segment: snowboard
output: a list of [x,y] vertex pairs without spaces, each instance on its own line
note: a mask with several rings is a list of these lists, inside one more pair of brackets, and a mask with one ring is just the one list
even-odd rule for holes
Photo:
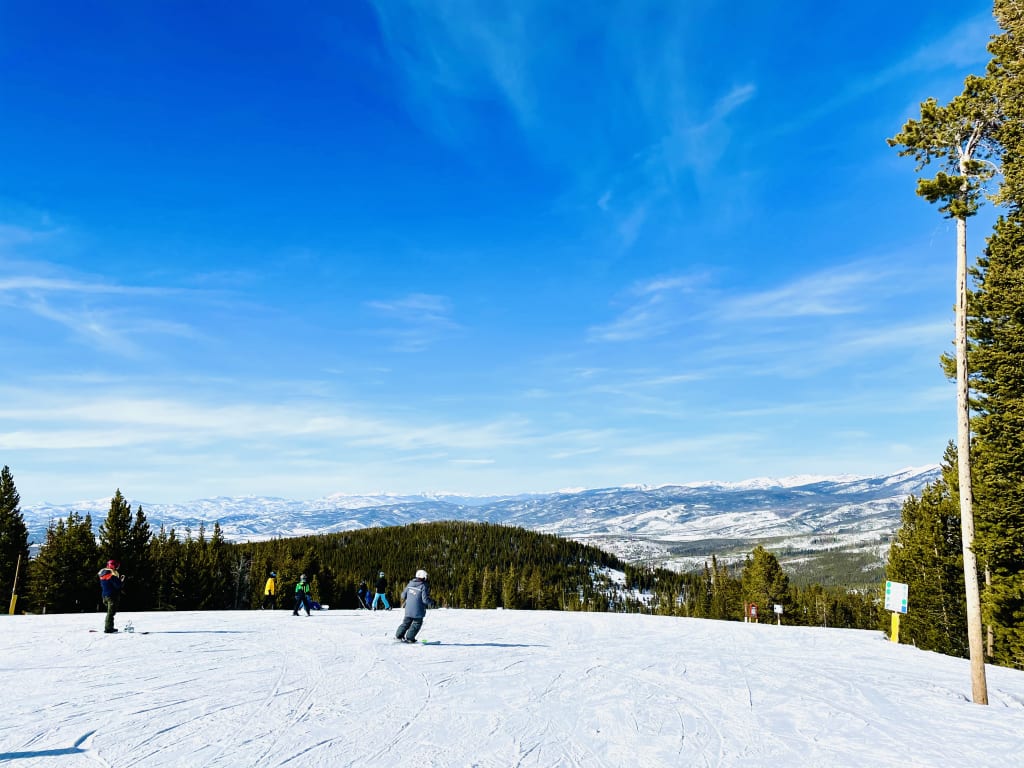
[[[149,634],[149,631],[140,631],[136,630],[128,631],[120,630],[114,634],[124,635],[129,634],[134,634],[145,635]],[[104,631],[92,629],[87,630],[91,633],[105,633]]]

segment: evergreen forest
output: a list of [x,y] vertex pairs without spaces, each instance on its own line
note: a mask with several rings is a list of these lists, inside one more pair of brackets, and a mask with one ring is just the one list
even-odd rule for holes
[[[96,574],[108,559],[119,560],[125,581],[121,610],[189,610],[260,609],[267,577],[276,573],[277,608],[292,609],[294,584],[306,574],[314,601],[334,609],[357,609],[357,591],[362,581],[372,590],[380,572],[388,579],[387,597],[394,603],[417,568],[428,570],[434,600],[441,606],[456,608],[636,612],[742,621],[748,603],[761,607],[761,621],[873,629],[879,622],[876,593],[791,583],[774,555],[758,545],[744,562],[729,567],[713,558],[691,574],[632,565],[594,547],[517,527],[471,522],[434,522],[247,543],[226,542],[217,523],[211,531],[151,530],[142,508],[132,509],[118,489],[97,535],[90,517],[74,513],[51,524],[41,548],[22,579],[20,610],[35,612],[83,612],[101,610]],[[773,615],[776,604],[784,611],[781,619]],[[10,515],[16,529],[20,515]]]
[[903,506],[901,526],[890,549],[886,578],[909,586],[908,612],[900,629],[900,641],[945,653],[1017,668],[1024,668],[1024,209],[1024,6],[1015,0],[996,0],[993,11],[1000,30],[987,44],[991,57],[984,76],[967,77],[963,92],[944,106],[929,98],[921,104],[919,119],[910,120],[888,143],[917,162],[917,172],[934,163],[941,167],[932,178],[918,178],[917,192],[957,225],[957,260],[965,259],[967,223],[987,201],[996,207],[995,226],[985,234],[984,250],[957,285],[965,297],[962,313],[958,302],[957,354],[941,357],[946,374],[967,392],[956,400],[963,428],[944,453],[942,478]]

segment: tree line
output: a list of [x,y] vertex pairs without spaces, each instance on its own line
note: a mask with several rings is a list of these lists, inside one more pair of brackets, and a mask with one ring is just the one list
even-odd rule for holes
[[[82,612],[100,609],[96,573],[108,558],[120,561],[125,578],[122,610],[254,609],[260,607],[267,575],[277,573],[280,607],[289,607],[294,584],[303,573],[310,581],[313,599],[332,608],[355,609],[360,582],[372,585],[381,571],[388,577],[392,600],[419,567],[429,571],[434,599],[443,606],[458,608],[639,612],[728,620],[743,620],[746,605],[757,604],[765,621],[780,604],[785,623],[874,628],[880,620],[875,592],[792,585],[775,556],[759,545],[744,562],[727,565],[712,557],[702,569],[687,573],[630,564],[596,547],[512,526],[459,521],[427,523],[244,543],[226,542],[219,525],[180,532],[162,527],[154,533],[141,506],[134,510],[118,489],[97,535],[90,515],[75,512],[51,522],[37,556],[28,563],[21,576],[22,610],[37,612]],[[9,468],[4,468],[0,481],[0,579],[14,578],[9,556],[16,550],[27,556],[28,538]]]

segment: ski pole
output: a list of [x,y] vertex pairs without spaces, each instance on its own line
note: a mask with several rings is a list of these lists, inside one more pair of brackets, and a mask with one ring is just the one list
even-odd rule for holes
[[9,610],[9,615],[14,615],[17,598],[16,589],[20,566],[21,554],[19,554],[17,560],[16,569],[12,586],[12,593]]

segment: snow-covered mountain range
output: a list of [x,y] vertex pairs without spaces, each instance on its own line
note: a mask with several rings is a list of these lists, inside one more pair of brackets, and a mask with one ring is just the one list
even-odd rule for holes
[[[940,476],[937,465],[903,469],[888,475],[821,477],[761,478],[735,483],[708,482],[652,487],[639,486],[486,497],[428,494],[333,495],[309,501],[267,497],[221,497],[180,504],[163,504],[129,499],[135,509],[141,504],[152,526],[196,530],[204,522],[208,530],[218,520],[226,538],[236,542],[441,520],[468,520],[513,525],[594,543],[633,561],[643,560],[671,566],[685,564],[686,557],[678,558],[680,543],[772,540],[777,547],[804,550],[857,546],[884,547],[899,522],[903,500]],[[21,509],[36,541],[42,541],[49,521],[67,516],[72,510],[91,514],[97,530],[109,507],[110,499],[68,504],[27,506]]]

